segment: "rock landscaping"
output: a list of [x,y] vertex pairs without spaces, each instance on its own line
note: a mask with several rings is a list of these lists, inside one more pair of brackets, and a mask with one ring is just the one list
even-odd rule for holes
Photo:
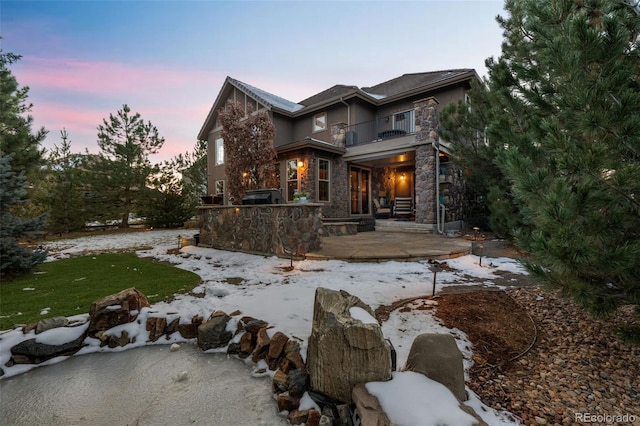
[[[213,311],[207,320],[195,315],[189,323],[181,323],[179,317],[159,316],[153,312],[145,295],[134,288],[92,302],[89,315],[81,320],[56,317],[22,327],[23,340],[12,338],[11,356],[4,366],[9,367],[19,364],[38,364],[57,357],[72,355],[91,343],[112,348],[125,347],[141,339],[152,343],[164,338],[169,342],[173,333],[180,333],[181,341],[194,339],[202,351],[223,352],[254,363],[254,376],[271,376],[278,411],[293,425],[304,424],[308,426],[350,424],[356,406],[365,424],[392,425],[376,398],[369,393],[363,383],[389,381],[395,367],[392,354],[393,347],[384,337],[372,309],[358,298],[346,292],[318,288],[315,297],[312,333],[309,339],[308,360],[303,359],[298,341],[270,327],[267,322],[235,312]],[[462,357],[451,336],[423,335],[418,337],[410,356],[412,363],[408,368],[442,383],[452,389],[459,402],[465,400],[463,376]],[[478,426],[485,424],[470,408],[461,405],[461,409],[476,417]]]
[[[525,425],[640,425],[640,347],[625,342],[615,334],[615,327],[627,323],[632,314],[630,310],[624,309],[609,318],[596,319],[556,292],[535,285],[504,291],[490,291],[442,295],[436,313],[447,327],[455,327],[465,332],[473,344],[474,364],[470,371],[469,388],[478,394],[483,402],[495,409],[509,410]],[[535,331],[530,326],[532,320],[535,324]]]

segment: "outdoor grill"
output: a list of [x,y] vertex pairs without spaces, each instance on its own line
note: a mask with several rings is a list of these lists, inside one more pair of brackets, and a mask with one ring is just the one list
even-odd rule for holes
[[245,196],[242,200],[242,205],[249,205],[272,204],[283,204],[284,200],[282,196],[281,191],[277,189],[266,189],[262,190],[247,191]]

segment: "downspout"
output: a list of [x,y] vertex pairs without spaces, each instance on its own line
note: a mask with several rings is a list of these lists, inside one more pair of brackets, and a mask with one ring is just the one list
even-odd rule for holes
[[350,125],[350,104],[346,103],[347,102],[343,100],[343,97],[340,97],[340,102],[347,106],[347,127],[351,126]]
[[[435,168],[435,173],[436,203],[436,219],[437,231],[440,235],[444,233],[445,209],[444,205],[440,203],[440,184],[439,180],[440,170],[440,156],[439,141],[434,141],[435,151],[436,155]],[[440,210],[442,210],[442,221],[440,218]]]

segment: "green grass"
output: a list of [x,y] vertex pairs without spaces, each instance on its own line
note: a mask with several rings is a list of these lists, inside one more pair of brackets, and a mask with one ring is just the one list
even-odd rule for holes
[[[0,330],[10,329],[14,324],[26,324],[36,322],[42,319],[57,316],[70,316],[89,312],[90,305],[95,300],[134,286],[146,296],[151,304],[169,298],[175,294],[187,292],[200,283],[200,277],[196,274],[163,264],[140,258],[131,252],[124,254],[105,254],[60,260],[41,264],[33,272],[0,284]],[[51,308],[45,315],[40,313],[46,308]]]

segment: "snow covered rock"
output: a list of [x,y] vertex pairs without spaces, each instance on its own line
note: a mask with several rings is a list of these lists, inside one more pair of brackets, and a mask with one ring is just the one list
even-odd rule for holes
[[312,329],[309,339],[307,360],[311,389],[329,396],[339,401],[348,403],[352,401],[352,390],[355,385],[372,381],[385,381],[391,379],[391,348],[385,340],[380,326],[375,320],[372,309],[356,297],[345,291],[336,291],[323,288],[317,288],[315,296]]
[[465,401],[467,398],[465,390],[463,357],[452,335],[448,334],[425,333],[417,336],[414,340],[411,347],[406,364],[405,370],[421,373],[429,378],[446,386],[455,396],[460,401]]
[[203,317],[199,315],[194,315],[191,320],[191,323],[186,324],[178,323],[177,330],[183,338],[188,339],[193,339],[197,337],[197,330],[199,326],[203,323]]
[[362,383],[355,386],[352,392],[352,398],[358,412],[360,419],[362,425],[383,426],[391,426],[391,421],[390,420],[383,410],[378,399],[367,391],[365,384]]
[[215,311],[207,321],[201,324],[198,328],[198,346],[205,351],[210,349],[224,347],[229,343],[233,336],[231,332],[227,330],[227,323],[230,321],[231,317],[222,311]]
[[51,329],[60,327],[64,327],[68,325],[70,321],[66,317],[58,316],[59,317],[48,318],[38,321],[35,330],[35,334],[39,334]]
[[146,296],[133,287],[122,291],[114,295],[107,296],[97,300],[92,303],[89,312],[90,316],[89,335],[93,336],[99,331],[104,331],[119,325],[133,322],[142,308],[150,306]]
[[55,357],[71,355],[78,351],[82,346],[87,334],[87,325],[74,327],[60,327],[43,332],[34,338],[25,340],[17,344],[11,348],[11,364],[38,364]]
[[165,317],[148,317],[146,323],[146,329],[149,333],[149,339],[154,342],[158,340],[165,332],[165,329],[167,325],[167,321]]
[[269,365],[270,370],[275,370],[278,366],[279,361],[283,354],[284,354],[285,346],[290,339],[283,333],[278,330],[271,338],[269,349],[267,355],[267,361]]

